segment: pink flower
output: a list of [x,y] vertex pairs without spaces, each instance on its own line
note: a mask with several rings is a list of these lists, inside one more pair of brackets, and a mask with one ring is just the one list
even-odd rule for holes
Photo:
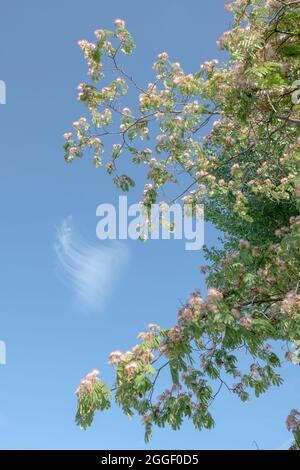
[[246,249],[250,247],[250,243],[246,240],[241,239],[239,242],[239,248],[242,249]]
[[288,430],[293,432],[300,428],[300,414],[298,410],[294,409],[292,409],[290,414],[287,418],[286,422],[287,428]]
[[234,308],[232,309],[231,310],[231,314],[237,319],[239,319],[241,316],[241,314],[239,310],[235,308]]
[[289,315],[293,314],[295,310],[300,309],[300,295],[296,294],[296,293],[292,291],[287,293],[284,299],[281,304],[281,309],[282,307],[283,312]]
[[175,343],[179,341],[180,340],[182,336],[182,332],[180,330],[178,326],[172,327],[169,331],[168,335],[170,340]]
[[125,27],[125,21],[121,19],[116,19],[114,22],[115,27],[118,29],[124,29]]
[[217,313],[219,309],[219,308],[216,304],[212,304],[208,303],[206,306],[208,312],[213,313]]
[[100,371],[98,369],[94,369],[89,373],[85,376],[85,378],[81,380],[79,387],[77,388],[75,393],[79,401],[83,394],[84,395],[91,392],[96,384],[99,382],[98,376]]
[[154,336],[152,332],[142,332],[138,334],[137,337],[139,339],[142,341],[148,341],[152,340]]
[[218,301],[223,299],[223,293],[218,290],[214,288],[210,288],[208,291],[208,293],[207,297],[209,301]]
[[138,368],[138,366],[137,362],[133,361],[130,361],[125,367],[125,372],[128,380],[131,380],[136,372]]
[[94,380],[94,378],[98,376],[100,372],[99,369],[94,369],[89,373],[87,374],[86,379],[89,380]]
[[231,174],[234,176],[240,173],[241,169],[240,171],[240,167],[238,163],[237,163],[233,165],[232,164],[231,170]]
[[250,330],[252,326],[253,322],[253,319],[249,317],[243,317],[240,319],[240,323],[245,329]]
[[111,353],[110,352],[109,361],[108,359],[108,364],[113,365],[118,364],[120,362],[122,354],[123,353],[119,351],[115,351]]

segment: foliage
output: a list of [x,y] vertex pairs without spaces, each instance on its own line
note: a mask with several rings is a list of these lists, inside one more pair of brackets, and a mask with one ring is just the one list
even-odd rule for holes
[[[175,198],[193,204],[205,204],[206,218],[225,234],[222,249],[206,250],[209,265],[202,267],[202,272],[207,275],[208,293],[204,298],[197,289],[180,310],[176,325],[168,329],[150,324],[147,331],[139,334],[140,343],[127,353],[117,351],[111,354],[109,361],[115,368],[114,399],[128,416],[136,413],[143,417],[146,440],[150,439],[153,426],[179,428],[185,418],[190,418],[198,429],[211,428],[214,424],[209,407],[224,386],[246,402],[253,392],[257,397],[271,386],[278,386],[282,381],[277,370],[281,361],[272,350],[271,341],[284,341],[287,346],[286,358],[297,365],[300,361],[300,295],[299,291],[300,243],[300,187],[299,168],[300,146],[300,106],[295,83],[299,79],[300,51],[300,1],[282,0],[236,0],[225,4],[234,17],[233,28],[222,35],[218,42],[219,47],[228,51],[231,59],[219,66],[217,60],[204,63],[196,73],[185,73],[179,63],[172,62],[166,52],[160,53],[153,67],[156,78],[143,89],[119,64],[119,53],[131,54],[135,44],[123,20],[116,20],[114,31],[97,30],[95,43],[79,42],[88,64],[92,84],[79,84],[79,99],[87,108],[89,114],[74,123],[74,132],[65,134],[65,156],[67,163],[90,152],[96,167],[104,166],[118,188],[128,191],[135,183],[129,175],[120,175],[117,167],[131,156],[133,165],[142,164],[147,168],[147,178],[141,202],[145,207],[160,199],[162,187],[188,177],[191,181],[185,191]],[[78,422],[85,427],[90,424],[95,410],[108,407],[109,395],[98,385],[79,397]],[[139,94],[136,109],[132,110],[123,105],[128,90],[134,90]],[[171,387],[158,393],[160,374],[169,369]],[[298,441],[300,424],[294,409],[294,422],[290,428]],[[248,370],[242,371],[239,364],[246,354],[251,358]],[[112,136],[116,139],[111,151],[105,148],[105,138]],[[107,62],[112,68],[113,77],[103,77]],[[108,84],[101,88],[97,82],[108,80]],[[202,137],[205,126],[208,134]]]

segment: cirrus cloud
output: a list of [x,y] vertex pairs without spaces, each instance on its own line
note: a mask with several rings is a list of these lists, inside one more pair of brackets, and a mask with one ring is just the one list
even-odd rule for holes
[[75,231],[71,215],[63,220],[56,232],[56,238],[54,247],[57,259],[58,272],[63,282],[74,291],[76,303],[86,310],[93,311],[103,309],[104,305],[119,277],[128,259],[128,252],[126,246],[120,242],[116,242],[105,245],[100,241],[92,243],[85,240]]

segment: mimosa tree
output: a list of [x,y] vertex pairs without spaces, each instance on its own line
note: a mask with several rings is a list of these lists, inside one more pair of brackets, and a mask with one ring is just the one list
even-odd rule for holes
[[[111,175],[117,187],[126,192],[135,184],[127,163],[127,174],[120,174],[118,167],[124,167],[123,159],[148,168],[141,203],[147,208],[160,201],[163,187],[182,180],[190,181],[183,192],[174,198],[190,204],[204,204],[206,218],[225,235],[222,249],[206,249],[207,265],[201,268],[207,282],[208,292],[204,297],[196,288],[180,311],[173,327],[150,324],[147,330],[138,334],[139,343],[128,352],[114,351],[108,361],[115,369],[115,381],[110,387],[103,383],[96,370],[87,375],[77,390],[78,404],[77,423],[84,428],[91,425],[95,411],[108,409],[113,398],[126,415],[140,414],[145,428],[146,441],[150,438],[153,426],[179,428],[185,418],[190,418],[197,429],[210,428],[215,424],[209,407],[225,386],[243,401],[248,401],[252,389],[257,397],[272,386],[279,386],[282,380],[278,372],[282,359],[271,350],[275,340],[286,344],[285,358],[296,365],[300,364],[300,217],[299,213],[300,183],[299,171],[300,143],[300,1],[282,0],[238,0],[225,3],[234,18],[232,30],[224,32],[217,45],[229,53],[230,59],[219,65],[217,60],[203,63],[196,73],[187,73],[163,51],[153,66],[154,76],[146,86],[140,85],[121,65],[121,55],[132,54],[135,44],[123,20],[116,20],[114,30],[96,30],[94,42],[80,41],[80,46],[87,61],[91,81],[79,85],[79,100],[86,106],[88,113],[73,124],[74,130],[65,134],[65,158],[69,163],[85,154],[90,155],[95,166],[102,167]],[[286,422],[300,444],[300,423],[298,410],[293,410]],[[125,102],[128,89],[136,91],[137,100],[133,110]],[[169,368],[171,381],[168,391],[160,386],[160,377]],[[104,142],[113,136],[115,140],[111,151]],[[243,371],[246,363],[243,353],[252,359]],[[106,67],[111,75],[105,76]]]

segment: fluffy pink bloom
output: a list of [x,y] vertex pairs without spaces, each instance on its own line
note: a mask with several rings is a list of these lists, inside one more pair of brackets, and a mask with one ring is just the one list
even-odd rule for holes
[[108,359],[108,364],[113,365],[117,365],[120,361],[122,356],[122,352],[120,351],[115,351],[111,353],[110,352],[109,361]]
[[116,19],[114,22],[115,27],[119,29],[124,29],[125,27],[125,21],[121,19]]
[[298,410],[294,409],[293,409],[287,418],[286,422],[287,428],[288,430],[293,432],[300,428],[300,414]]
[[287,293],[284,299],[281,304],[281,309],[282,307],[283,312],[289,315],[293,314],[294,311],[300,309],[300,295],[292,291]]
[[232,164],[231,170],[231,174],[234,176],[240,173],[241,169],[240,171],[240,167],[238,163],[237,163],[233,165]]
[[240,323],[245,329],[250,330],[252,328],[253,320],[252,318],[248,317],[243,317],[240,319]]
[[250,247],[250,243],[246,240],[241,239],[239,242],[239,248],[242,249],[246,249]]
[[154,336],[152,332],[142,332],[138,334],[137,337],[139,339],[142,341],[148,341],[152,340]]
[[169,339],[173,342],[177,342],[181,339],[182,335],[182,333],[177,325],[169,330],[169,335],[168,333]]
[[85,378],[81,380],[79,387],[77,388],[75,393],[78,399],[79,400],[82,396],[83,395],[88,393],[92,391],[94,387],[99,381],[98,376],[100,371],[98,369],[94,369],[89,373],[85,376]]
[[132,379],[138,368],[138,365],[136,361],[131,361],[125,366],[125,370],[127,378],[128,380]]
[[223,293],[218,290],[214,288],[210,288],[208,291],[207,297],[209,301],[218,301],[223,299]]

